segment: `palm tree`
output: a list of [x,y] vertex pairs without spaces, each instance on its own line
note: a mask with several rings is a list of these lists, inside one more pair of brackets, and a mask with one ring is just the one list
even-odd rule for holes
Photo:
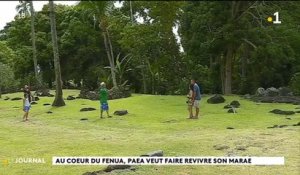
[[56,82],[56,91],[55,98],[52,104],[52,106],[64,106],[65,104],[64,99],[63,101],[62,83],[61,76],[60,63],[58,49],[57,37],[56,26],[55,15],[54,4],[52,0],[49,0],[50,21],[51,27],[52,42],[53,48],[54,59],[54,63]]
[[91,10],[91,13],[94,14],[99,23],[99,28],[101,29],[103,37],[106,53],[109,61],[113,85],[116,89],[118,86],[116,78],[116,73],[114,56],[113,49],[108,29],[109,26],[108,21],[108,17],[107,13],[109,8],[113,5],[113,1],[81,1],[79,6],[87,10]]
[[34,23],[35,17],[35,13],[32,1],[19,1],[20,3],[21,4],[17,5],[16,9],[20,15],[25,17],[29,15],[30,15],[31,19],[31,33],[32,45],[33,57],[34,67],[35,77],[38,84],[39,89],[40,88],[42,83],[38,76],[37,59],[36,42],[35,30]]
[[131,0],[129,0],[130,10],[131,23],[133,23],[133,13],[132,4]]
[[20,5],[19,3],[16,7],[16,11],[18,12],[20,18],[21,17],[26,17],[30,15],[29,4],[27,1],[19,1]]

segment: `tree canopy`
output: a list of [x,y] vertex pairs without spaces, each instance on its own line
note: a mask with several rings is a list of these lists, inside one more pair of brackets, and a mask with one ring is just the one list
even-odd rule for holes
[[[99,81],[104,81],[108,83],[108,87],[118,86],[124,84],[130,85],[133,92],[155,94],[186,94],[189,81],[192,77],[196,78],[201,87],[203,93],[243,94],[248,93],[254,93],[258,87],[272,87],[289,86],[297,89],[295,82],[300,71],[300,16],[298,12],[300,8],[300,3],[295,1],[204,1],[124,1],[120,8],[115,7],[113,1],[83,1],[74,7],[62,5],[55,5],[56,25],[61,72],[63,87],[69,87],[70,81],[78,88],[86,88],[92,90],[98,88]],[[44,85],[49,88],[54,87],[55,76],[49,12],[49,6],[45,5],[41,11],[35,12],[33,24],[31,24],[30,7],[26,3],[18,5],[19,12],[27,14],[22,16],[16,15],[15,20],[8,23],[0,33],[0,62],[4,65],[9,66],[20,83],[28,83],[34,85],[38,83],[35,79],[34,52],[31,34],[34,26],[36,53],[36,60],[38,64]],[[274,12],[279,12],[279,18],[282,24],[274,24],[266,20],[270,15],[275,19]],[[178,28],[178,36],[173,32]]]

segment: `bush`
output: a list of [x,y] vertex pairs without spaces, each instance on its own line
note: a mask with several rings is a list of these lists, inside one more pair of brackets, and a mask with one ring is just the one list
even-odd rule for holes
[[[106,78],[103,77],[108,77],[107,72],[110,70],[105,70],[103,67],[99,66],[96,65],[96,66],[89,67],[84,74],[83,83],[84,88],[86,88],[90,90],[94,90],[98,88],[100,82],[102,81],[106,82],[111,82]],[[108,83],[106,84],[109,85]]]
[[1,98],[1,93],[7,93],[16,92],[18,90],[19,82],[18,80],[15,80],[13,70],[7,65],[0,62],[0,96]]
[[180,82],[179,83],[177,88],[179,88],[173,93],[176,95],[184,95],[188,94],[189,90],[189,86],[190,80],[187,78],[182,78]]
[[290,83],[290,87],[295,95],[300,95],[300,72],[298,72],[294,74],[291,79]]
[[201,93],[211,93],[212,89],[211,71],[210,70],[207,66],[203,66],[199,64],[198,65],[194,65],[196,66],[192,69],[192,77],[190,78],[195,78],[200,87],[201,91]]
[[256,86],[256,82],[251,80],[247,78],[240,78],[240,80],[238,88],[238,94],[253,94],[255,91],[256,93],[256,91],[258,87]]

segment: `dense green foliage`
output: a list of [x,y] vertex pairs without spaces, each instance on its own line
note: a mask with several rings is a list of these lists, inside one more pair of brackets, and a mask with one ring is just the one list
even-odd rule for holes
[[17,90],[18,82],[19,81],[15,81],[14,76],[13,70],[8,66],[10,65],[4,64],[0,62],[0,97],[1,99],[2,92],[9,92],[9,88],[11,92],[12,91],[16,91]]
[[[220,92],[224,92],[226,88],[227,71],[230,70],[232,80],[231,84],[233,93],[250,93],[260,86],[265,88],[272,86],[277,87],[287,85],[292,75],[299,70],[300,51],[299,46],[299,15],[297,12],[300,8],[300,3],[296,2],[270,2],[224,1],[222,2],[192,2],[185,6],[181,22],[182,43],[186,53],[186,58],[191,64],[191,69],[197,69],[198,64],[209,66],[211,73],[212,89]],[[266,18],[279,10],[282,24],[278,25],[268,23]],[[223,86],[220,86],[221,82]]]
[[[291,86],[297,93],[296,73],[300,71],[300,37],[299,26],[300,16],[298,12],[300,8],[300,2],[242,1],[222,1],[218,2],[176,1],[172,2],[132,1],[131,6],[127,0],[121,8],[114,7],[112,2],[98,2],[93,1],[81,3],[75,7],[56,5],[56,16],[57,32],[62,78],[65,88],[73,84],[78,88],[85,87],[91,89],[97,89],[99,81],[107,81],[109,87],[126,83],[130,85],[134,92],[156,94],[186,94],[190,77],[197,78],[203,93],[237,93],[241,94],[252,93],[259,87],[270,87]],[[0,34],[0,61],[13,69],[15,77],[21,80],[20,84],[28,83],[36,86],[31,33],[31,20],[30,15],[26,15],[22,18],[16,15],[15,20],[7,24]],[[37,54],[37,63],[41,70],[42,79],[45,86],[52,88],[55,78],[48,4],[42,10],[36,13],[34,22]],[[273,14],[278,10],[282,24],[278,25],[266,22],[267,17]],[[177,39],[173,32],[174,27],[179,28],[178,32],[182,42],[178,43]],[[184,51],[180,52],[181,43]],[[143,19],[143,23],[137,22]],[[2,57],[3,52],[6,57]]]

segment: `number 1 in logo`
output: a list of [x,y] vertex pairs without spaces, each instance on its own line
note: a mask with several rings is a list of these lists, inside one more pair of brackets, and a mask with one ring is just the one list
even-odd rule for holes
[[273,22],[273,24],[281,24],[281,21],[279,19],[279,12],[276,12],[274,13],[275,19]]

